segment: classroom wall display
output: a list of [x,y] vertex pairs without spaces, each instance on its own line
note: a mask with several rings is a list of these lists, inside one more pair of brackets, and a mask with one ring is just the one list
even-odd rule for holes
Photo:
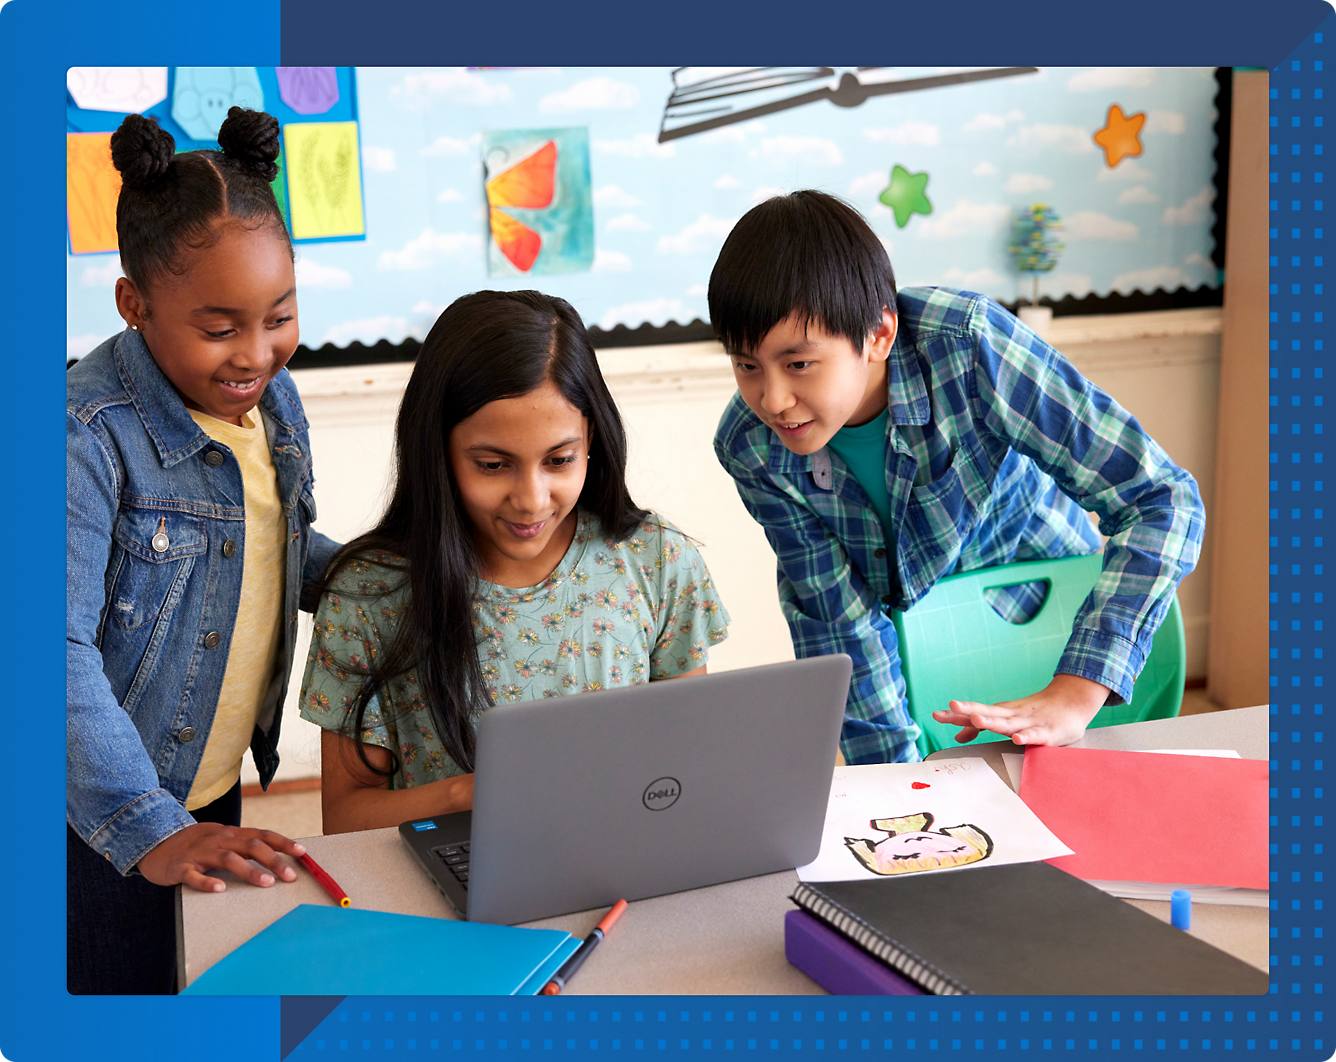
[[214,142],[230,108],[236,106],[252,110],[265,110],[265,100],[258,73],[254,67],[177,67],[175,71],[171,109],[172,118],[196,141]]
[[[338,69],[339,99],[327,113],[303,116],[282,100],[296,91],[291,78],[258,68],[266,103],[285,123],[356,121],[366,237],[299,247],[298,277],[304,346],[421,340],[443,307],[461,294],[487,287],[541,286],[571,302],[589,324],[605,330],[707,321],[706,291],[713,262],[728,231],[745,210],[770,195],[814,187],[842,196],[863,212],[888,249],[899,284],[939,284],[984,292],[1009,303],[1033,296],[1033,275],[1017,271],[1007,248],[1016,213],[1040,201],[1064,218],[1062,264],[1039,279],[1041,299],[1220,288],[1213,256],[1216,82],[1213,68],[879,68],[875,70],[642,68],[438,69],[359,68],[355,114],[345,111],[353,73]],[[586,130],[590,242],[567,233],[557,252],[557,209],[490,202],[488,185],[499,176],[483,150],[506,131],[577,130]],[[119,328],[109,290],[116,264],[69,258],[69,351],[76,357]],[[538,252],[526,270],[500,248],[512,245],[522,262],[535,244],[516,223],[539,235]],[[563,195],[563,143],[557,138],[556,196]],[[78,131],[94,131],[87,116],[115,114],[80,111]],[[297,208],[288,158],[288,201]]]
[[365,235],[359,155],[357,122],[290,123],[282,127],[283,150],[286,178],[287,205],[294,240],[315,240]]
[[490,234],[487,262],[489,275],[556,274],[589,270],[594,260],[594,224],[587,129],[580,128],[490,131],[483,135],[482,150]]
[[66,82],[69,95],[79,108],[87,110],[99,110],[125,113],[142,111],[165,99],[167,95],[168,71],[167,67],[71,67],[67,72]]
[[121,184],[120,175],[110,161],[110,133],[67,133],[67,208],[70,249],[72,254],[115,251],[117,247],[115,212]]
[[[364,154],[360,146],[355,71],[350,67],[298,68],[250,67],[86,67],[67,71],[67,360],[80,357],[123,326],[114,308],[114,283],[122,274],[116,250],[115,209],[121,179],[109,160],[109,139],[128,113],[151,115],[174,137],[178,152],[217,147],[216,132],[231,105],[260,106],[276,117],[284,131],[274,192],[291,229],[293,195],[299,203],[294,242],[360,241],[366,237],[361,175]],[[296,174],[289,175],[286,142],[293,138],[313,148]],[[300,127],[294,138],[289,130],[309,124],[341,126],[306,137]]]

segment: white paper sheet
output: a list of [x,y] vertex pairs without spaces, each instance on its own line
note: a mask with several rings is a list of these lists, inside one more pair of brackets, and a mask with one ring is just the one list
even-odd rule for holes
[[820,853],[812,863],[798,869],[799,878],[806,881],[853,880],[911,873],[929,873],[961,866],[1025,862],[1072,854],[980,758],[940,759],[918,763],[845,766],[835,769]]
[[1188,889],[1194,903],[1204,903],[1239,906],[1269,907],[1269,891],[1236,887],[1193,885],[1168,885],[1160,883],[1102,881],[1087,879],[1087,883],[1115,896],[1128,899],[1170,901],[1172,891],[1179,888]]

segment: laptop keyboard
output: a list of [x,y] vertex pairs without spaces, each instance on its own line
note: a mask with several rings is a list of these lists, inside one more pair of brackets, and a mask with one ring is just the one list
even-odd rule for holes
[[443,863],[466,891],[468,887],[469,857],[471,842],[464,842],[457,844],[451,844],[437,847],[432,849],[432,853]]

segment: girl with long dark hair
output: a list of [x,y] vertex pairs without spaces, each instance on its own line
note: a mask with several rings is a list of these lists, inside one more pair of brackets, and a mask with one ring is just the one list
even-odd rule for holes
[[634,503],[625,484],[626,445],[623,427],[580,318],[566,302],[534,291],[482,292],[460,298],[443,312],[421,348],[397,418],[394,494],[377,526],[342,549],[328,571],[300,699],[302,716],[322,726],[323,824],[326,833],[395,825],[411,817],[471,808],[476,717],[493,703],[567,694],[705,672],[708,646],[726,637],[727,617],[703,561],[689,538]]

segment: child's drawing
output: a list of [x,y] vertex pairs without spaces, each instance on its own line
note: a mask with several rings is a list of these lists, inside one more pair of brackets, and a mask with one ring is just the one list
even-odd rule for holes
[[483,134],[482,148],[491,240],[488,245],[488,267],[490,276],[566,273],[590,269],[594,253],[593,212],[587,129],[575,128],[488,131]]
[[498,247],[518,270],[529,271],[541,250],[542,242],[540,234],[505,212],[503,207],[516,208],[545,209],[551,205],[554,194],[558,151],[555,141],[549,139],[536,151],[505,169],[486,182],[485,189],[488,201],[491,232]]
[[993,840],[973,824],[963,824],[938,830],[929,830],[935,819],[931,812],[871,820],[871,828],[889,834],[877,843],[866,839],[844,838],[845,845],[862,866],[875,874],[890,875],[958,867],[985,859],[993,851]]
[[284,125],[283,133],[288,199],[293,237],[298,240],[361,236],[365,234],[358,146],[357,122],[305,122]]
[[257,70],[253,67],[176,67],[170,115],[192,139],[205,142],[215,141],[222,123],[233,105],[255,110],[264,110],[264,97]]
[[115,214],[122,179],[111,162],[110,133],[67,133],[67,200],[70,249],[72,254],[107,252],[118,250]]
[[282,100],[296,113],[306,115],[325,114],[339,101],[339,91],[336,67],[277,67],[275,71]]

